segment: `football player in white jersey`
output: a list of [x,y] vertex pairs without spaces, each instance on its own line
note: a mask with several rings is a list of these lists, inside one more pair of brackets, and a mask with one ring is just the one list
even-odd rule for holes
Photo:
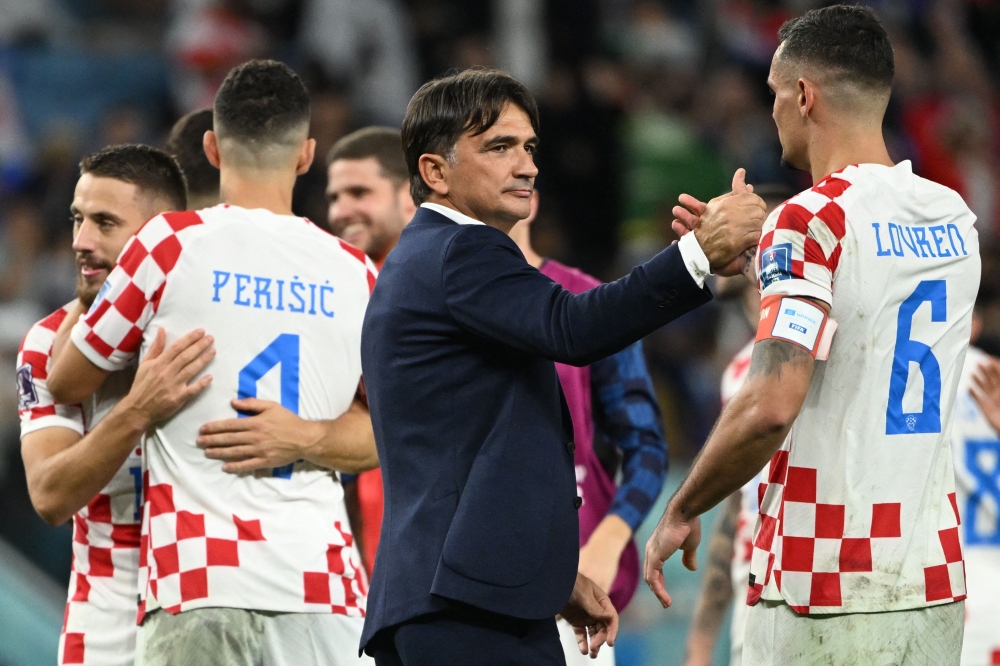
[[[697,516],[732,493],[765,465],[748,587],[748,616],[743,658],[745,665],[803,663],[850,664],[958,664],[962,643],[965,583],[953,467],[949,441],[959,375],[968,345],[973,305],[981,277],[975,218],[957,193],[913,175],[909,162],[892,164],[881,131],[894,69],[892,45],[876,17],[865,7],[838,5],[809,12],[783,25],[767,84],[776,93],[773,112],[786,163],[811,173],[815,185],[775,210],[765,223],[755,262],[762,298],[761,317],[747,380],[728,406],[647,544],[645,578],[665,607],[671,600],[663,585],[662,563],[679,548],[689,569],[701,534]],[[680,212],[679,225],[697,225],[695,214]]]
[[376,272],[363,253],[290,212],[295,177],[309,169],[316,143],[309,138],[309,96],[299,77],[275,61],[251,61],[231,70],[216,95],[213,131],[205,134],[205,153],[220,170],[222,206],[154,217],[126,246],[102,296],[73,329],[70,344],[56,356],[49,378],[49,388],[61,400],[77,400],[100,386],[107,374],[147,350],[158,329],[173,333],[203,326],[214,337],[217,354],[209,368],[214,379],[208,389],[171,419],[158,424],[145,438],[147,479],[141,548],[139,661],[151,665],[180,663],[333,665],[359,663],[358,646],[367,591],[345,511],[342,488],[333,469],[356,472],[357,452],[323,449],[263,470],[251,453],[247,460],[222,462],[208,456],[195,444],[200,427],[206,422],[238,416],[231,403],[238,398],[243,409],[265,409],[265,398],[312,422],[336,419],[359,399],[361,322]]
[[67,605],[59,645],[58,664],[131,665],[134,659],[141,503],[141,435],[153,422],[166,418],[207,385],[208,377],[186,385],[211,360],[210,340],[199,334],[184,336],[164,352],[161,338],[138,369],[131,366],[113,374],[95,395],[81,404],[57,404],[46,387],[53,342],[60,326],[76,320],[91,305],[126,242],[152,215],[185,208],[184,180],[176,163],[166,154],[141,144],[108,147],[83,159],[72,205],[73,245],[78,265],[77,298],[30,328],[19,350],[17,371],[22,452],[31,499],[38,513],[53,526],[73,518],[73,558]]

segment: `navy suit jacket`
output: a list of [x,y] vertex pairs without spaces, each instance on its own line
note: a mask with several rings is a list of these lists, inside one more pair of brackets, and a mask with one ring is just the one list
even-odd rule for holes
[[430,209],[420,208],[385,262],[367,307],[362,334],[362,365],[384,484],[384,515],[361,644],[363,648],[379,630],[451,606],[448,599],[519,618],[540,619],[557,615],[572,594],[578,562],[578,521],[571,424],[552,361],[584,365],[614,353],[711,298],[709,290],[696,286],[674,245],[619,280],[575,296],[528,264],[516,245],[504,232],[486,225],[460,225]]

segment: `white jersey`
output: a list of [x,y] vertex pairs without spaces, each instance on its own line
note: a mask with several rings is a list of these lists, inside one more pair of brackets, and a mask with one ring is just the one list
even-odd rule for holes
[[[67,603],[59,644],[58,664],[132,665],[134,659],[136,628],[136,592],[138,576],[141,509],[142,452],[137,441],[136,446],[108,484],[82,509],[73,516],[73,555]],[[47,375],[51,365],[51,352],[56,332],[68,313],[69,306],[65,306],[34,325],[25,336],[18,353],[17,372],[21,437],[51,427],[67,428],[83,436],[96,426],[130,389],[135,369],[128,367],[111,375],[94,396],[81,405],[56,404],[47,388]]]
[[170,341],[198,327],[214,336],[217,355],[206,371],[214,380],[205,392],[145,437],[147,472],[140,569],[140,614],[159,607],[173,613],[209,606],[284,612],[334,613],[359,617],[364,615],[365,588],[336,473],[302,461],[284,467],[251,474],[230,474],[195,445],[199,427],[207,422],[238,416],[230,404],[236,397],[270,399],[308,420],[332,419],[346,412],[355,397],[361,375],[360,352],[361,324],[376,271],[364,254],[300,218],[222,205],[196,212],[165,213],[150,220],[127,245],[90,312],[72,329],[72,342],[97,366],[114,371],[148,348],[158,329],[164,328]]
[[962,657],[962,666],[990,666],[1000,662],[1000,518],[1000,435],[988,422],[971,394],[972,378],[980,364],[989,359],[988,355],[974,347],[970,347],[963,368],[958,390],[952,434],[952,447],[955,465],[957,500],[962,522],[959,532],[963,545],[967,575],[970,581],[966,603],[966,623]]
[[913,175],[908,161],[895,166],[851,165],[778,207],[765,221],[756,260],[762,296],[815,297],[831,305],[830,316],[839,323],[827,362],[816,363],[805,402],[784,443],[769,464],[764,475],[747,601],[784,600],[798,613],[882,612],[923,607],[965,599],[966,590],[952,460],[949,440],[955,397],[970,335],[972,310],[980,280],[979,248],[974,216],[956,192]]

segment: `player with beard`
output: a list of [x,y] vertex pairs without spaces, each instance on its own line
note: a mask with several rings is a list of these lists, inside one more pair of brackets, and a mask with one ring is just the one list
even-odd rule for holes
[[83,159],[71,209],[78,273],[76,300],[32,326],[19,349],[17,371],[23,457],[30,495],[37,512],[53,526],[74,518],[72,574],[59,647],[59,663],[115,665],[133,664],[136,629],[136,592],[138,579],[142,454],[139,444],[141,434],[155,421],[168,417],[208,385],[210,377],[186,384],[212,360],[211,339],[198,332],[183,337],[165,350],[162,334],[154,341],[144,363],[115,372],[96,395],[78,405],[56,404],[46,386],[53,342],[60,324],[72,324],[93,302],[127,240],[151,217],[158,213],[185,208],[184,180],[174,160],[163,152],[139,144],[110,147]]

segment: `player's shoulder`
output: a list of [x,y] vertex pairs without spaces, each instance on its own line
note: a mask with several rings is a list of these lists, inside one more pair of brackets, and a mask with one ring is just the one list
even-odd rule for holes
[[47,358],[50,353],[57,331],[68,314],[72,303],[66,305],[33,324],[24,335],[18,352],[23,356],[25,352],[32,352],[38,354],[43,354]]

